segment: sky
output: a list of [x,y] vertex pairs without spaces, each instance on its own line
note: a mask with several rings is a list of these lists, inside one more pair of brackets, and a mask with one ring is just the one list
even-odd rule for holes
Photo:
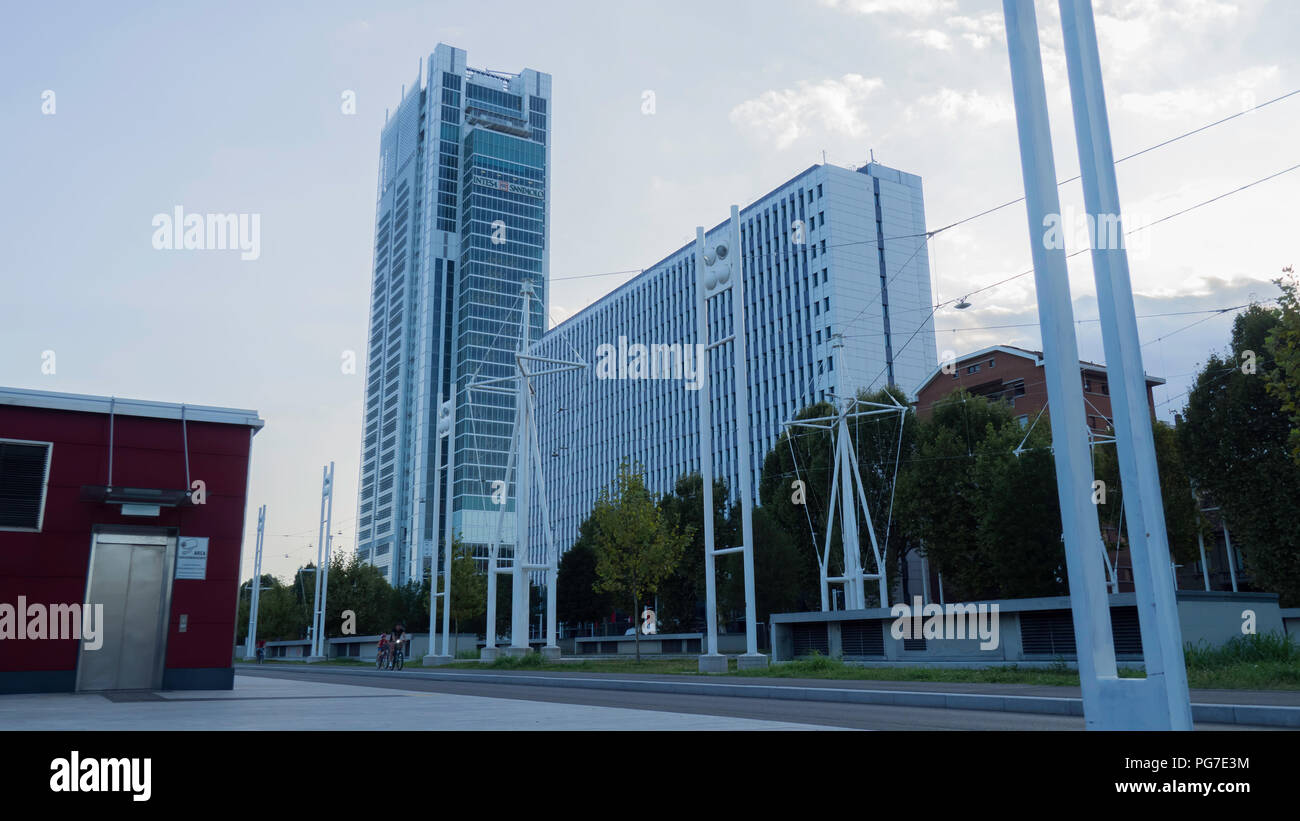
[[[816,162],[860,166],[869,158],[923,177],[927,226],[937,229],[1021,196],[1022,187],[1000,3],[990,0],[853,0],[456,3],[425,0],[410,3],[278,2],[203,4],[7,3],[0,28],[0,277],[0,385],[256,409],[267,425],[255,438],[243,574],[251,575],[257,505],[268,505],[264,570],[285,577],[315,556],[322,465],[335,461],[334,549],[350,552],[354,539],[379,132],[438,41],[466,49],[471,67],[513,72],[529,67],[552,74],[551,320],[561,322],[633,275],[687,242],[698,225],[712,225]],[[1122,157],[1300,88],[1300,4],[1289,0],[1095,0],[1115,154]],[[1170,219],[1130,238],[1130,260],[1146,370],[1169,381],[1154,394],[1162,419],[1181,409],[1199,363],[1228,342],[1232,314],[1196,313],[1274,298],[1281,267],[1300,262],[1299,169]],[[1300,94],[1118,165],[1126,226],[1142,226],[1300,163]],[[974,292],[965,311],[946,305],[935,313],[938,349],[960,353],[996,343],[1040,347],[1032,276],[977,290],[1030,268],[1024,206],[1015,205],[934,235],[929,247],[936,304]],[[186,213],[240,213],[259,217],[259,251],[156,249],[154,219],[179,207]],[[1059,180],[1078,173],[1056,3],[1037,2]],[[1076,319],[1097,317],[1090,261],[1084,253],[1069,262]],[[1080,357],[1104,362],[1097,322],[1079,324]],[[1061,187],[1063,215],[1083,214],[1082,190],[1075,182]]]

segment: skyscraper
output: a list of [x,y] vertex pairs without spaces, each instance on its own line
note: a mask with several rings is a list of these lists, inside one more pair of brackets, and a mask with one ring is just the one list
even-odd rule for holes
[[[378,565],[394,585],[421,578],[430,566],[435,533],[457,532],[470,545],[486,545],[495,529],[497,506],[491,504],[492,482],[504,476],[514,411],[513,396],[466,389],[471,380],[512,376],[519,337],[521,286],[530,282],[539,299],[529,319],[529,343],[544,333],[549,269],[550,110],[551,76],[530,69],[514,74],[469,68],[464,51],[440,43],[382,128],[356,546],[360,559]],[[438,397],[455,398],[455,426],[440,465],[433,464]],[[433,521],[435,472],[441,474],[442,516]]]
[[[547,469],[550,517],[560,549],[571,547],[601,488],[613,482],[621,460],[642,465],[651,491],[671,492],[678,477],[700,470],[696,363],[710,362],[714,475],[725,480],[734,499],[739,483],[736,436],[749,436],[754,492],[758,490],[763,460],[782,433],[782,423],[804,407],[834,395],[845,396],[894,384],[913,396],[936,363],[936,343],[921,178],[872,162],[855,171],[830,165],[812,166],[739,211],[746,317],[750,428],[735,431],[734,372],[730,353],[705,357],[696,338],[694,242],[681,248],[548,332],[533,350],[542,357],[571,358],[576,350],[593,368],[552,376],[538,388],[538,436]],[[729,310],[711,306],[709,344],[720,344],[734,334]],[[624,366],[643,345],[649,371]],[[729,219],[705,233],[710,246],[729,229]],[[617,359],[617,373],[600,365]],[[672,365],[656,372],[655,361]]]

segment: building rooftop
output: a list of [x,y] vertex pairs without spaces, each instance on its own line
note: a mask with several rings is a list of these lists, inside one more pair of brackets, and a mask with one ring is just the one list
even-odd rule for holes
[[193,421],[247,426],[259,431],[265,424],[255,410],[239,409],[200,405],[170,403],[141,400],[4,387],[0,387],[0,405],[91,413],[124,415],[163,419],[180,420]]
[[[1033,360],[1036,366],[1043,366],[1043,352],[1005,344],[990,346],[964,354],[958,355],[954,361],[960,363],[971,359],[982,358],[991,353],[1002,352]],[[1105,365],[1084,360],[1078,360],[1082,369],[1105,374],[1107,370]],[[918,387],[918,391],[933,381],[942,372],[942,363],[931,371]],[[1150,385],[1161,385],[1166,384],[1166,379],[1146,374],[1146,382]]]

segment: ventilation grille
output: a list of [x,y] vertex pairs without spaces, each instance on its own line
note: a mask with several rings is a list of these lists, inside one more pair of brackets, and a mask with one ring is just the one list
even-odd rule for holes
[[829,643],[827,627],[825,624],[794,624],[792,632],[793,636],[793,655],[796,657],[812,655],[814,651],[824,656],[829,656]]
[[882,623],[874,621],[850,621],[841,623],[841,636],[842,656],[884,656],[884,643]]
[[[1046,611],[1020,614],[1020,626],[1023,652],[1027,655],[1077,656],[1072,617],[1070,611]],[[1111,609],[1112,636],[1116,655],[1142,655],[1142,648],[1137,611],[1136,607],[1121,607]]]
[[36,530],[40,529],[50,451],[50,445],[0,441],[0,528],[10,528]]

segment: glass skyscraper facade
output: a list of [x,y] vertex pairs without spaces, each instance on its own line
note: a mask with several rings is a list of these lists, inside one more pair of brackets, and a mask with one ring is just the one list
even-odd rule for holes
[[[493,481],[503,478],[512,432],[514,401],[512,396],[466,389],[471,381],[512,375],[520,325],[521,288],[529,282],[537,297],[528,324],[528,344],[544,332],[547,301],[550,167],[550,75],[527,69],[515,75],[469,68],[464,51],[440,43],[382,130],[358,514],[358,556],[380,567],[394,585],[418,578],[429,571],[436,536],[450,529],[471,545],[485,545],[494,534],[498,507],[490,503]],[[437,400],[455,397],[454,432],[435,465]],[[433,521],[435,475],[440,475],[441,516]],[[448,495],[448,466],[454,474]]]
[[[725,480],[733,497],[739,487],[736,436],[749,436],[755,494],[764,458],[797,411],[832,394],[846,395],[895,383],[913,397],[937,360],[921,178],[873,162],[855,171],[830,165],[815,165],[740,211],[750,418],[748,430],[735,430],[733,346],[725,343],[709,357],[714,475]],[[651,491],[669,493],[680,476],[699,471],[698,395],[685,379],[601,378],[601,345],[621,350],[636,345],[696,345],[695,248],[691,242],[592,305],[550,330],[534,348],[539,356],[568,359],[577,351],[591,366],[585,370],[553,375],[538,381],[538,426],[552,523],[560,550],[573,544],[601,489],[613,482],[621,461],[642,465]],[[709,302],[709,344],[720,343],[734,334],[728,293]],[[706,232],[708,248],[727,236],[731,219]]]

